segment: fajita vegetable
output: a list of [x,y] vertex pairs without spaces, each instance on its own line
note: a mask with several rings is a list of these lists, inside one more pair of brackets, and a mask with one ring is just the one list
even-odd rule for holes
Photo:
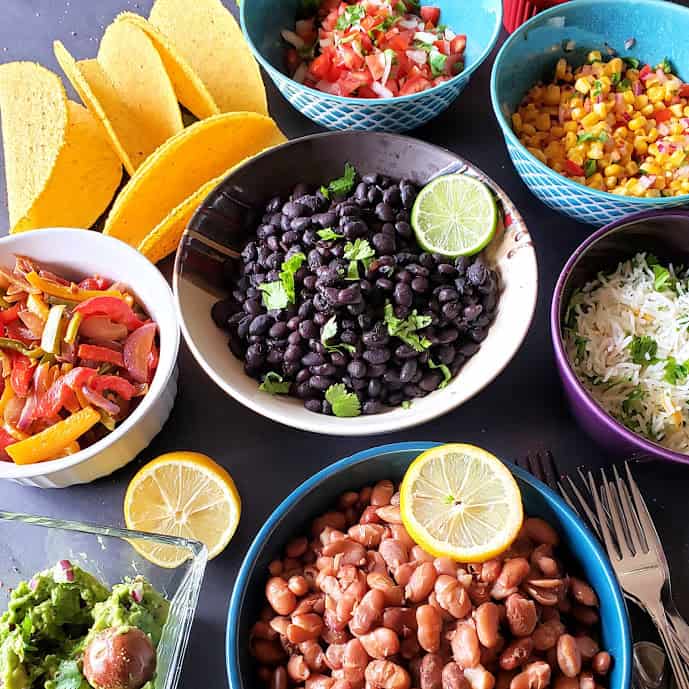
[[89,277],[75,284],[43,268],[26,257],[17,257],[13,270],[0,268],[0,440],[0,461],[13,461],[18,464],[32,464],[72,454],[100,439],[128,416],[148,390],[158,364],[157,328],[126,287],[98,276]]

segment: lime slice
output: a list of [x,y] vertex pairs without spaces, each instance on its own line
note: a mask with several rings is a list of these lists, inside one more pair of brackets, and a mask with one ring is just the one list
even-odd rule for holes
[[515,539],[521,527],[523,519],[521,495],[516,482],[507,468],[498,458],[483,449],[467,444],[448,444],[428,450],[415,459],[405,474],[400,491],[400,507],[402,520],[409,534],[423,549],[437,557],[449,557],[461,562],[483,562],[505,551]]
[[412,210],[411,220],[418,242],[426,251],[452,257],[473,255],[482,250],[493,238],[497,226],[498,212],[496,202],[492,193],[485,184],[466,174],[455,174],[437,178],[424,187],[420,192]]

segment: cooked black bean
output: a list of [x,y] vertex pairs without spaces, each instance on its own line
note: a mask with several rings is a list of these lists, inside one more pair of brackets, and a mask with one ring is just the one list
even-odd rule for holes
[[394,301],[401,306],[407,307],[411,306],[413,299],[412,291],[408,284],[400,282],[395,287],[393,293]]
[[375,365],[382,364],[389,360],[391,356],[391,351],[387,348],[377,348],[375,349],[368,349],[364,351],[363,358],[369,363]]
[[322,403],[320,399],[316,398],[312,398],[306,400],[304,404],[305,408],[310,411],[318,413],[322,411]]
[[255,317],[252,321],[249,328],[249,335],[263,335],[269,330],[274,321],[272,317],[266,314],[262,314]]
[[333,379],[323,376],[318,375],[314,375],[309,379],[309,384],[312,389],[321,391],[325,392],[333,383]]

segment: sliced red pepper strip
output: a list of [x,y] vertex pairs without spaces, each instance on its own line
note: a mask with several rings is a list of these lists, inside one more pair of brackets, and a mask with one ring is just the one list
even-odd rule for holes
[[14,438],[2,428],[0,428],[0,461],[9,462],[13,461],[6,452],[4,448],[16,442],[16,439]]
[[668,108],[663,108],[665,109],[657,110],[652,116],[657,121],[655,122],[660,123],[665,122],[671,119],[673,114]]
[[56,416],[64,406],[71,402],[74,395],[73,389],[79,389],[97,375],[95,370],[87,367],[76,367],[54,382],[38,402],[36,413],[37,417],[48,418]]
[[79,346],[77,354],[79,358],[94,361],[111,363],[122,368],[124,364],[122,353],[106,347],[87,344],[83,344]]
[[105,297],[93,297],[82,302],[75,307],[73,311],[81,313],[85,316],[98,315],[105,315],[115,322],[123,323],[130,331],[135,330],[145,323],[139,319],[127,303],[117,298],[104,296]]
[[12,359],[12,371],[10,377],[10,383],[16,395],[20,397],[25,397],[28,395],[34,373],[32,360],[20,353],[12,351],[10,355]]
[[569,159],[566,159],[564,163],[565,170],[571,175],[576,176],[585,176],[585,170],[580,166]]
[[97,375],[90,381],[89,386],[92,390],[102,394],[105,390],[115,393],[124,399],[129,400],[136,394],[137,390],[135,386],[125,379],[121,377],[113,375]]
[[17,303],[12,306],[6,309],[0,311],[0,322],[4,324],[9,323],[17,319],[21,304]]

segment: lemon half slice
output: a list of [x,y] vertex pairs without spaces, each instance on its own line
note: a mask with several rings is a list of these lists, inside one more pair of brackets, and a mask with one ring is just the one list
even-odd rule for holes
[[[196,452],[175,452],[163,455],[141,468],[131,481],[125,495],[124,506],[125,524],[132,529],[202,541],[207,547],[210,560],[221,553],[229,543],[238,526],[241,510],[241,500],[233,480],[227,471],[207,456]],[[155,564],[164,567],[176,567],[189,557],[189,553],[183,549],[138,540],[132,544],[140,554]]]
[[460,562],[483,562],[506,550],[516,538],[524,519],[521,496],[517,483],[508,469],[497,457],[482,449],[468,444],[448,444],[428,450],[415,459],[408,469],[402,482],[400,507],[403,522],[410,536],[428,552],[437,557],[449,557]]

